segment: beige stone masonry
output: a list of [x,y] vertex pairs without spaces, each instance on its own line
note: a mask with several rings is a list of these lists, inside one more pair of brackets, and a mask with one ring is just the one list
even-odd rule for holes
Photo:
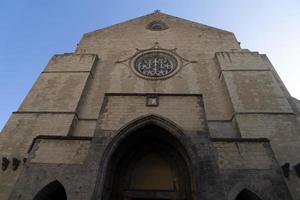
[[58,55],[54,55],[49,62],[44,71],[45,72],[88,72],[92,71],[94,65],[97,60],[97,56],[94,54],[76,54],[70,53],[68,54]]
[[271,64],[266,56],[266,55],[259,54],[258,52],[246,52],[241,51],[237,52],[217,52],[216,55],[217,60],[222,71],[229,70],[270,70],[271,68]]
[[291,113],[293,112],[285,96],[274,77],[272,71],[234,71],[236,72],[223,71],[223,74],[234,109],[235,112],[261,112],[284,113]]
[[32,157],[30,161],[32,163],[37,163],[60,164],[82,164],[87,156],[88,150],[90,146],[90,141],[84,140],[70,140],[50,139],[37,139],[33,148]]
[[6,125],[3,129],[3,134],[0,134],[0,155],[3,156],[13,157],[11,156],[20,157],[26,157],[27,152],[32,141],[36,136],[41,135],[59,135],[66,136],[69,132],[72,122],[74,118],[74,114],[63,113],[57,114],[25,113],[15,113],[11,117]]
[[187,131],[207,131],[206,123],[205,120],[204,109],[199,102],[201,96],[187,96],[173,95],[167,96],[163,95],[159,95],[159,106],[146,106],[146,96],[140,95],[125,96],[119,95],[113,96],[107,95],[107,102],[100,117],[99,121],[100,129],[105,130],[117,130],[126,125],[130,122],[134,120],[143,116],[154,114],[165,118],[174,122]]
[[213,142],[217,155],[218,166],[222,169],[256,169],[254,170],[261,169],[271,169],[273,164],[272,159],[268,152],[268,147],[262,142]]
[[82,93],[90,73],[43,73],[39,78],[27,96],[18,111],[37,112],[75,112]]
[[293,112],[284,92],[281,87],[281,83],[276,78],[276,76],[273,71],[273,67],[265,55],[261,55],[256,52],[216,52],[216,60],[219,66],[220,72],[225,84],[235,112],[238,113],[243,112],[250,113],[248,112],[257,113],[263,112],[268,113],[293,113]]

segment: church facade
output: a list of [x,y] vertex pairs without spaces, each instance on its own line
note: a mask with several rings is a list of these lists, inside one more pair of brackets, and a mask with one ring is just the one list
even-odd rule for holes
[[85,34],[74,52],[53,56],[17,111],[13,113],[0,134],[0,155],[2,166],[0,173],[0,200],[139,200],[300,200],[300,102],[291,96],[266,56],[241,48],[233,33],[182,19],[159,12],[151,14],[109,27]]

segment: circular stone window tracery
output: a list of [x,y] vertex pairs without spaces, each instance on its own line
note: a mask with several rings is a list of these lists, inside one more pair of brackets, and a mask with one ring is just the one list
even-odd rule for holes
[[152,52],[147,52],[142,54],[138,56],[134,60],[132,64],[133,69],[136,74],[145,78],[156,79],[161,79],[166,78],[176,73],[179,67],[178,66],[178,62],[175,56],[165,52],[159,51],[150,51]]

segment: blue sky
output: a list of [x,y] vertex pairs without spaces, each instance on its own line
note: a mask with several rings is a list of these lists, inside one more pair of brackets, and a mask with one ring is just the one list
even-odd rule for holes
[[300,0],[189,0],[112,0],[108,1],[100,0],[0,0],[0,130],[5,124],[12,112],[17,110],[22,101],[53,54],[59,54],[73,51],[81,37],[85,33],[133,18],[148,14],[158,9],[165,13],[234,32],[241,43],[242,48],[258,51],[267,55],[293,96],[300,100]]

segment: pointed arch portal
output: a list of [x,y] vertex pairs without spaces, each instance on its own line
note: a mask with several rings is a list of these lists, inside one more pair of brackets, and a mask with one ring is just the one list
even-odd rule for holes
[[256,194],[247,189],[245,189],[241,191],[238,195],[235,200],[263,200],[256,195]]
[[169,132],[163,128],[153,123],[147,123],[147,124],[133,131],[128,135],[118,144],[109,161],[106,174],[102,199],[107,200],[153,200],[184,199],[188,200],[191,199],[191,188],[190,169],[189,165],[190,161],[186,151],[180,141]]
[[64,188],[62,184],[58,181],[53,181],[40,190],[37,194],[33,199],[34,200],[67,200],[67,196]]

